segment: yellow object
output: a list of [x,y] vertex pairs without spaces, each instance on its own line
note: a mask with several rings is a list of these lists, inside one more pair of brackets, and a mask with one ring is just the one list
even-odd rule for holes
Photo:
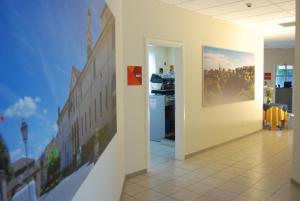
[[264,87],[264,103],[268,103],[268,104],[272,102],[273,92],[274,89],[272,89],[274,88],[267,85],[265,86]]
[[279,107],[275,106],[273,106],[271,107],[265,111],[264,112],[264,122],[268,123],[269,124],[271,129],[274,130],[278,127],[276,126],[281,126],[282,129],[288,121],[288,112],[283,110]]

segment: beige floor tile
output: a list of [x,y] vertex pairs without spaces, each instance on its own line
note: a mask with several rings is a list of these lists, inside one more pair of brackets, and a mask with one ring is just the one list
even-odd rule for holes
[[204,177],[206,176],[210,176],[217,173],[217,172],[221,170],[219,169],[217,169],[210,167],[207,166],[207,167],[196,169],[198,170],[194,171],[194,173],[198,174]]
[[200,183],[206,186],[210,186],[216,188],[224,184],[225,182],[225,180],[223,179],[213,177],[216,175],[212,175],[212,176],[205,179],[199,182]]
[[300,188],[290,183],[289,183],[285,185],[280,188],[275,194],[276,195],[287,198],[295,200],[300,200]]
[[165,197],[160,200],[158,201],[177,201],[179,200],[169,197]]
[[133,177],[131,177],[126,180],[126,182],[131,183],[136,183],[145,179],[149,178],[151,177],[146,174],[142,174],[144,175],[140,175]]
[[277,132],[267,130],[218,147],[199,154],[184,161],[178,161],[174,160],[175,153],[174,149],[175,143],[171,141],[163,140],[163,142],[151,142],[151,152],[150,173],[127,179],[124,188],[124,194],[121,200],[127,201],[144,200],[179,201],[177,200],[220,201],[230,200],[239,201],[257,201],[261,200],[276,201],[299,201],[300,197],[300,191],[290,184],[290,180],[292,159],[292,131],[285,130]]
[[236,175],[241,175],[246,173],[247,171],[247,170],[239,168],[233,167],[232,166],[224,169],[222,170],[225,172],[226,172]]
[[194,192],[183,189],[179,191],[178,191],[172,195],[171,196],[172,198],[182,201],[193,201],[197,199],[198,197],[199,199],[199,194],[195,193]]
[[150,167],[150,172],[153,174],[157,174],[161,173],[165,171],[167,171],[167,170],[169,167],[165,165],[159,164],[154,164],[154,165]]
[[216,163],[224,165],[231,166],[235,163],[236,163],[236,161],[228,159],[220,159],[222,160],[218,160]]
[[119,201],[139,201],[133,197],[130,196],[126,194],[124,194],[121,196],[121,200]]
[[163,181],[163,182],[167,182],[174,179],[178,178],[179,177],[173,174],[169,174],[166,170],[165,172],[161,172],[158,174],[153,175],[152,178]]
[[229,182],[226,182],[222,185],[217,188],[219,189],[232,192],[237,194],[242,193],[246,191],[250,188],[250,185],[242,185],[239,183],[231,181],[227,181]]
[[243,193],[241,195],[247,198],[251,198],[255,200],[264,201],[271,197],[273,193],[272,193],[258,189],[252,188]]
[[203,195],[216,188],[212,186],[209,186],[200,182],[195,184],[194,184],[186,187],[187,190],[194,192],[200,195]]
[[236,197],[231,201],[256,201],[252,198],[250,198],[244,197],[240,195]]
[[212,198],[216,200],[217,201],[229,201],[236,198],[238,195],[239,194],[228,191],[217,189],[211,191],[206,194],[207,196]]
[[269,201],[299,201],[299,198],[294,199],[292,198],[287,197],[277,194],[272,195],[269,199],[266,200]]
[[182,169],[183,168],[170,168],[166,171],[170,174],[172,174],[176,176],[182,176],[189,173],[190,171]]
[[249,170],[256,166],[257,165],[251,164],[244,162],[243,163],[239,161],[239,162],[234,163],[232,166],[232,167],[241,168],[239,169]]
[[209,176],[203,175],[201,175],[194,172],[190,172],[190,173],[183,175],[181,178],[189,180],[194,180],[192,181],[198,182],[203,180]]
[[272,193],[274,193],[279,190],[279,189],[281,186],[281,185],[273,183],[269,181],[259,180],[261,181],[259,181],[253,185],[254,188],[265,191]]
[[197,176],[200,178],[206,178],[216,173],[217,172],[210,172],[201,170],[197,170],[193,172],[199,175]]
[[177,191],[181,190],[181,188],[177,186],[172,183],[164,183],[164,184],[156,186],[152,188],[153,190],[166,195],[170,195],[176,192]]
[[249,186],[249,187],[253,185],[259,181],[259,179],[247,178],[242,176],[239,176],[235,177],[228,182],[232,182],[237,183],[243,186]]
[[178,178],[171,180],[166,183],[169,183],[171,186],[172,184],[178,187],[180,187],[184,188],[188,186],[197,183],[194,181],[189,179],[181,178],[183,177],[178,177]]
[[166,196],[162,194],[152,190],[148,190],[141,192],[133,196],[137,199],[141,201],[156,201],[164,199]]
[[222,172],[219,172],[215,174],[212,175],[213,178],[215,178],[219,179],[224,180],[224,181],[229,180],[237,176],[236,175],[236,174],[228,172],[220,171]]
[[250,171],[245,172],[240,174],[240,176],[250,179],[259,179],[259,180],[264,178],[268,176],[267,174],[260,173],[254,172],[250,170]]
[[271,172],[272,175],[281,177],[290,178],[292,177],[292,170],[288,169],[288,170],[286,169],[280,168]]
[[148,188],[152,188],[152,187],[160,185],[165,182],[165,181],[158,179],[152,178],[154,177],[150,177],[146,178],[135,183],[138,185]]
[[200,168],[202,168],[208,165],[208,164],[204,166],[201,164],[196,163],[198,162],[192,162],[194,163],[182,165],[180,168],[190,171],[194,171]]
[[201,196],[194,201],[216,201],[216,199],[208,196],[206,195],[202,195],[204,196]]
[[126,185],[124,188],[124,192],[129,195],[132,196],[137,194],[143,191],[147,190],[148,189],[144,187],[139,185],[133,184],[128,184],[130,185]]

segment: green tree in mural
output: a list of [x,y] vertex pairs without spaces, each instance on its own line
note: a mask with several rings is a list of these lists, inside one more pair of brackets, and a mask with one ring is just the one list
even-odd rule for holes
[[48,177],[52,177],[55,176],[59,169],[60,161],[60,156],[59,151],[54,141],[53,141],[51,146],[48,158],[47,165],[47,169]]
[[12,177],[12,172],[10,166],[10,160],[9,151],[2,136],[2,134],[0,134],[0,170],[4,170],[8,180]]

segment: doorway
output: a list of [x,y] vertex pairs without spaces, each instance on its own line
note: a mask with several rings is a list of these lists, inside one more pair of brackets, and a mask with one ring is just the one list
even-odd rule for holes
[[183,135],[184,115],[184,110],[183,79],[183,45],[177,43],[153,40],[147,40],[146,44],[147,66],[148,66],[146,74],[147,80],[146,79],[147,92],[146,96],[148,113],[147,117],[147,130],[148,136],[147,140],[148,150],[148,170],[153,171],[153,165],[155,166],[155,160],[164,161],[179,159],[177,160],[184,160],[184,139]]
[[293,94],[294,72],[294,67],[291,65],[283,64],[285,65],[277,65],[275,71],[275,103],[286,104],[288,107],[288,111],[289,113],[293,113]]

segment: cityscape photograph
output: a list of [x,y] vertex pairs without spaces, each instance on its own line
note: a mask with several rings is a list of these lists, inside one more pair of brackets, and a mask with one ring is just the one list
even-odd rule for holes
[[254,54],[212,47],[204,46],[203,49],[203,67],[204,73],[203,90],[203,107],[246,101],[255,100],[255,63]]
[[77,0],[53,0],[37,1],[31,0],[24,2],[13,0],[2,0],[0,4],[0,23],[1,27],[0,36],[0,64],[1,68],[0,81],[0,201],[71,201],[74,196],[117,131],[116,95],[115,18],[104,0],[91,0],[87,1]]

